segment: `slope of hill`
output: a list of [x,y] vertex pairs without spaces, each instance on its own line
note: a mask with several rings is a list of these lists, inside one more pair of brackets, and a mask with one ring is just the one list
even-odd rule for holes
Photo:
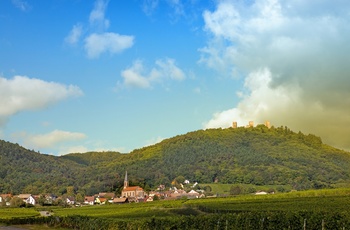
[[16,194],[21,193],[30,193],[37,194],[45,192],[49,192],[58,191],[63,188],[63,189],[68,185],[73,185],[75,178],[79,177],[83,170],[81,166],[75,162],[63,159],[59,159],[55,156],[40,154],[40,153],[28,150],[16,144],[0,140],[0,193],[4,192]]
[[290,184],[296,189],[302,189],[328,187],[333,183],[348,182],[350,178],[350,172],[348,166],[350,162],[350,154],[323,144],[320,138],[313,135],[305,135],[301,133],[294,133],[286,127],[274,128],[269,129],[264,126],[259,126],[255,128],[221,129],[200,130],[168,139],[156,145],[131,152],[129,158],[137,161],[121,162],[114,161],[110,165],[116,168],[122,167],[134,172],[135,178],[144,178],[146,182],[151,181],[156,183],[168,183],[177,176],[181,175],[190,180],[205,183],[217,181],[221,183],[250,183],[258,185],[275,184]]
[[221,183],[243,183],[259,185],[289,185],[298,190],[303,189],[330,187],[337,183],[350,183],[350,153],[323,144],[320,138],[313,135],[305,135],[300,132],[296,133],[285,127],[273,128],[269,129],[262,125],[254,128],[238,128],[201,130],[167,139],[155,145],[135,150],[128,154],[124,154],[113,152],[93,152],[81,154],[76,153],[58,157],[39,154],[7,142],[0,142],[0,193],[12,191],[19,192],[27,191],[34,186],[41,193],[45,191],[56,192],[63,192],[66,186],[75,186],[75,189],[87,194],[93,194],[100,191],[114,191],[122,186],[124,174],[127,169],[132,184],[148,188],[163,184],[169,185],[174,178],[181,176],[192,181],[197,181],[201,183],[211,183],[217,181]]

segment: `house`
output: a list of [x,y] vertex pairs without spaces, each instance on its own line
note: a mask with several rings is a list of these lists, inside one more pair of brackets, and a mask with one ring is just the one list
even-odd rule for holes
[[193,190],[191,190],[191,191],[187,193],[187,195],[189,199],[194,198],[199,198],[200,194],[197,192]]
[[187,192],[181,189],[177,189],[172,193],[171,192],[170,197],[174,199],[178,199],[180,198],[189,195],[186,193]]
[[98,197],[101,197],[111,199],[113,200],[115,196],[115,194],[113,193],[100,192],[98,195]]
[[22,194],[18,195],[18,198],[22,199],[24,203],[25,202],[27,204],[35,205],[36,204],[36,200],[34,198],[31,194]]
[[84,204],[90,205],[94,205],[95,201],[95,197],[93,196],[85,196],[84,200]]
[[46,195],[45,196],[45,204],[49,204],[52,205],[53,203],[57,198],[57,196],[53,194],[48,194]]
[[0,207],[2,203],[3,203],[8,206],[10,205],[10,202],[9,202],[12,196],[11,194],[0,194]]
[[66,203],[69,205],[74,205],[75,203],[75,198],[73,197],[67,197],[66,199]]
[[144,199],[145,195],[144,189],[139,186],[129,186],[129,184],[127,176],[127,172],[126,171],[124,183],[124,187],[122,191],[122,197],[136,199],[134,200]]
[[113,199],[113,203],[118,204],[127,203],[128,202],[128,198],[124,198],[126,197],[122,198],[115,198]]
[[95,199],[95,203],[98,204],[105,204],[107,202],[107,198],[102,197],[98,197]]

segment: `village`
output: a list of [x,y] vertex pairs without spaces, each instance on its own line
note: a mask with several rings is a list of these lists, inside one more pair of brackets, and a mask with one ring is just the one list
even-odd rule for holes
[[[66,205],[68,206],[73,205],[75,206],[88,205],[119,204],[135,202],[151,202],[155,200],[160,200],[188,199],[204,198],[209,196],[213,197],[215,194],[208,194],[203,190],[197,187],[198,183],[196,182],[191,184],[189,180],[184,179],[182,183],[172,183],[172,187],[166,189],[165,185],[159,185],[156,190],[147,192],[140,186],[129,186],[128,174],[125,172],[124,184],[123,189],[121,192],[121,197],[112,192],[100,192],[92,196],[76,197],[78,196],[69,195],[57,196],[49,194],[44,195],[22,194],[17,195],[9,194],[0,194],[0,206],[27,206],[40,204],[41,205]],[[250,128],[254,127],[254,121],[249,121],[248,125],[241,127]],[[257,191],[254,195],[264,195],[269,193],[263,191]],[[238,128],[237,122],[233,120],[231,128]],[[272,128],[269,121],[265,121],[264,125],[268,128]]]
[[[74,196],[65,196],[57,197],[54,195],[44,195],[22,194],[17,195],[7,194],[0,194],[0,206],[34,206],[39,204],[42,205],[55,205],[53,204],[69,206],[97,205],[112,204],[121,204],[135,202],[135,203],[142,202],[150,202],[161,199],[167,200],[182,199],[180,198],[191,199],[202,198],[206,197],[203,190],[195,190],[197,183],[196,181],[192,186],[188,180],[184,180],[183,185],[181,182],[178,187],[174,186],[166,190],[165,185],[159,185],[155,191],[146,192],[141,186],[129,186],[128,175],[126,171],[125,176],[123,189],[119,198],[114,192],[101,192],[92,196],[86,196],[82,199],[78,199]],[[185,185],[190,191],[186,192]]]

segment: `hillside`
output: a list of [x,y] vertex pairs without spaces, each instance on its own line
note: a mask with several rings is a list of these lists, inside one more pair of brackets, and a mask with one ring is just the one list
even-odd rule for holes
[[40,153],[28,150],[16,144],[0,140],[0,193],[11,193],[15,194],[22,193],[30,193],[37,194],[45,192],[59,191],[68,185],[72,185],[74,183],[75,179],[80,177],[84,170],[80,165],[72,161],[58,158],[54,156],[41,154]]
[[132,184],[150,188],[163,184],[169,185],[174,178],[182,176],[191,181],[197,181],[201,183],[242,183],[260,185],[289,185],[293,188],[299,190],[314,188],[330,187],[338,183],[350,183],[350,153],[339,150],[323,144],[320,138],[310,134],[296,133],[285,127],[267,129],[264,125],[253,128],[219,129],[201,130],[167,139],[155,145],[135,150],[128,154],[109,152],[74,153],[59,157],[45,155],[27,150],[17,145],[2,141],[0,143],[0,192],[19,192],[23,190],[32,193],[29,189],[36,189],[41,193],[46,192],[63,193],[67,186],[75,186],[75,190],[88,194],[93,194],[100,191],[114,191],[120,189],[123,183],[124,174],[127,169]]

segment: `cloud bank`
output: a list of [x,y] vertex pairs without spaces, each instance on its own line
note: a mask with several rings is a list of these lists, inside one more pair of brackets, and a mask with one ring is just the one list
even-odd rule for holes
[[0,122],[2,119],[3,122],[10,116],[22,111],[30,110],[34,110],[41,109],[65,99],[69,97],[80,96],[83,94],[79,87],[71,85],[68,86],[54,82],[48,82],[38,79],[33,78],[29,78],[25,76],[15,76],[11,79],[0,77]]
[[153,84],[159,83],[163,82],[167,80],[174,80],[179,81],[184,80],[186,76],[184,72],[177,66],[174,59],[167,58],[165,59],[160,59],[155,62],[155,66],[149,71],[146,70],[142,61],[140,60],[136,60],[131,67],[130,67],[120,72],[123,79],[123,85],[129,88],[151,88]]
[[38,149],[47,148],[52,148],[56,146],[61,143],[69,142],[74,141],[81,140],[86,138],[86,135],[82,133],[75,132],[71,132],[59,130],[55,130],[51,132],[44,134],[37,134],[37,135],[25,133],[20,134],[16,136],[19,137],[24,140],[23,141],[24,145],[29,147],[30,148]]
[[350,149],[350,143],[346,136],[350,136],[350,131],[347,127],[350,123],[350,80],[349,75],[350,67],[347,63],[350,57],[350,29],[347,25],[350,21],[350,3],[346,1],[340,1],[336,4],[328,1],[299,1],[257,0],[250,4],[230,1],[219,1],[214,11],[204,11],[203,16],[205,24],[204,28],[210,38],[206,46],[200,49],[201,55],[200,62],[230,77],[245,77],[245,84],[241,94],[241,101],[233,108],[215,113],[212,119],[204,124],[204,127],[228,127],[234,119],[243,125],[249,120],[254,120],[262,123],[266,120],[270,120],[274,125],[285,125],[297,131],[310,132],[321,136],[325,142],[346,149]]

